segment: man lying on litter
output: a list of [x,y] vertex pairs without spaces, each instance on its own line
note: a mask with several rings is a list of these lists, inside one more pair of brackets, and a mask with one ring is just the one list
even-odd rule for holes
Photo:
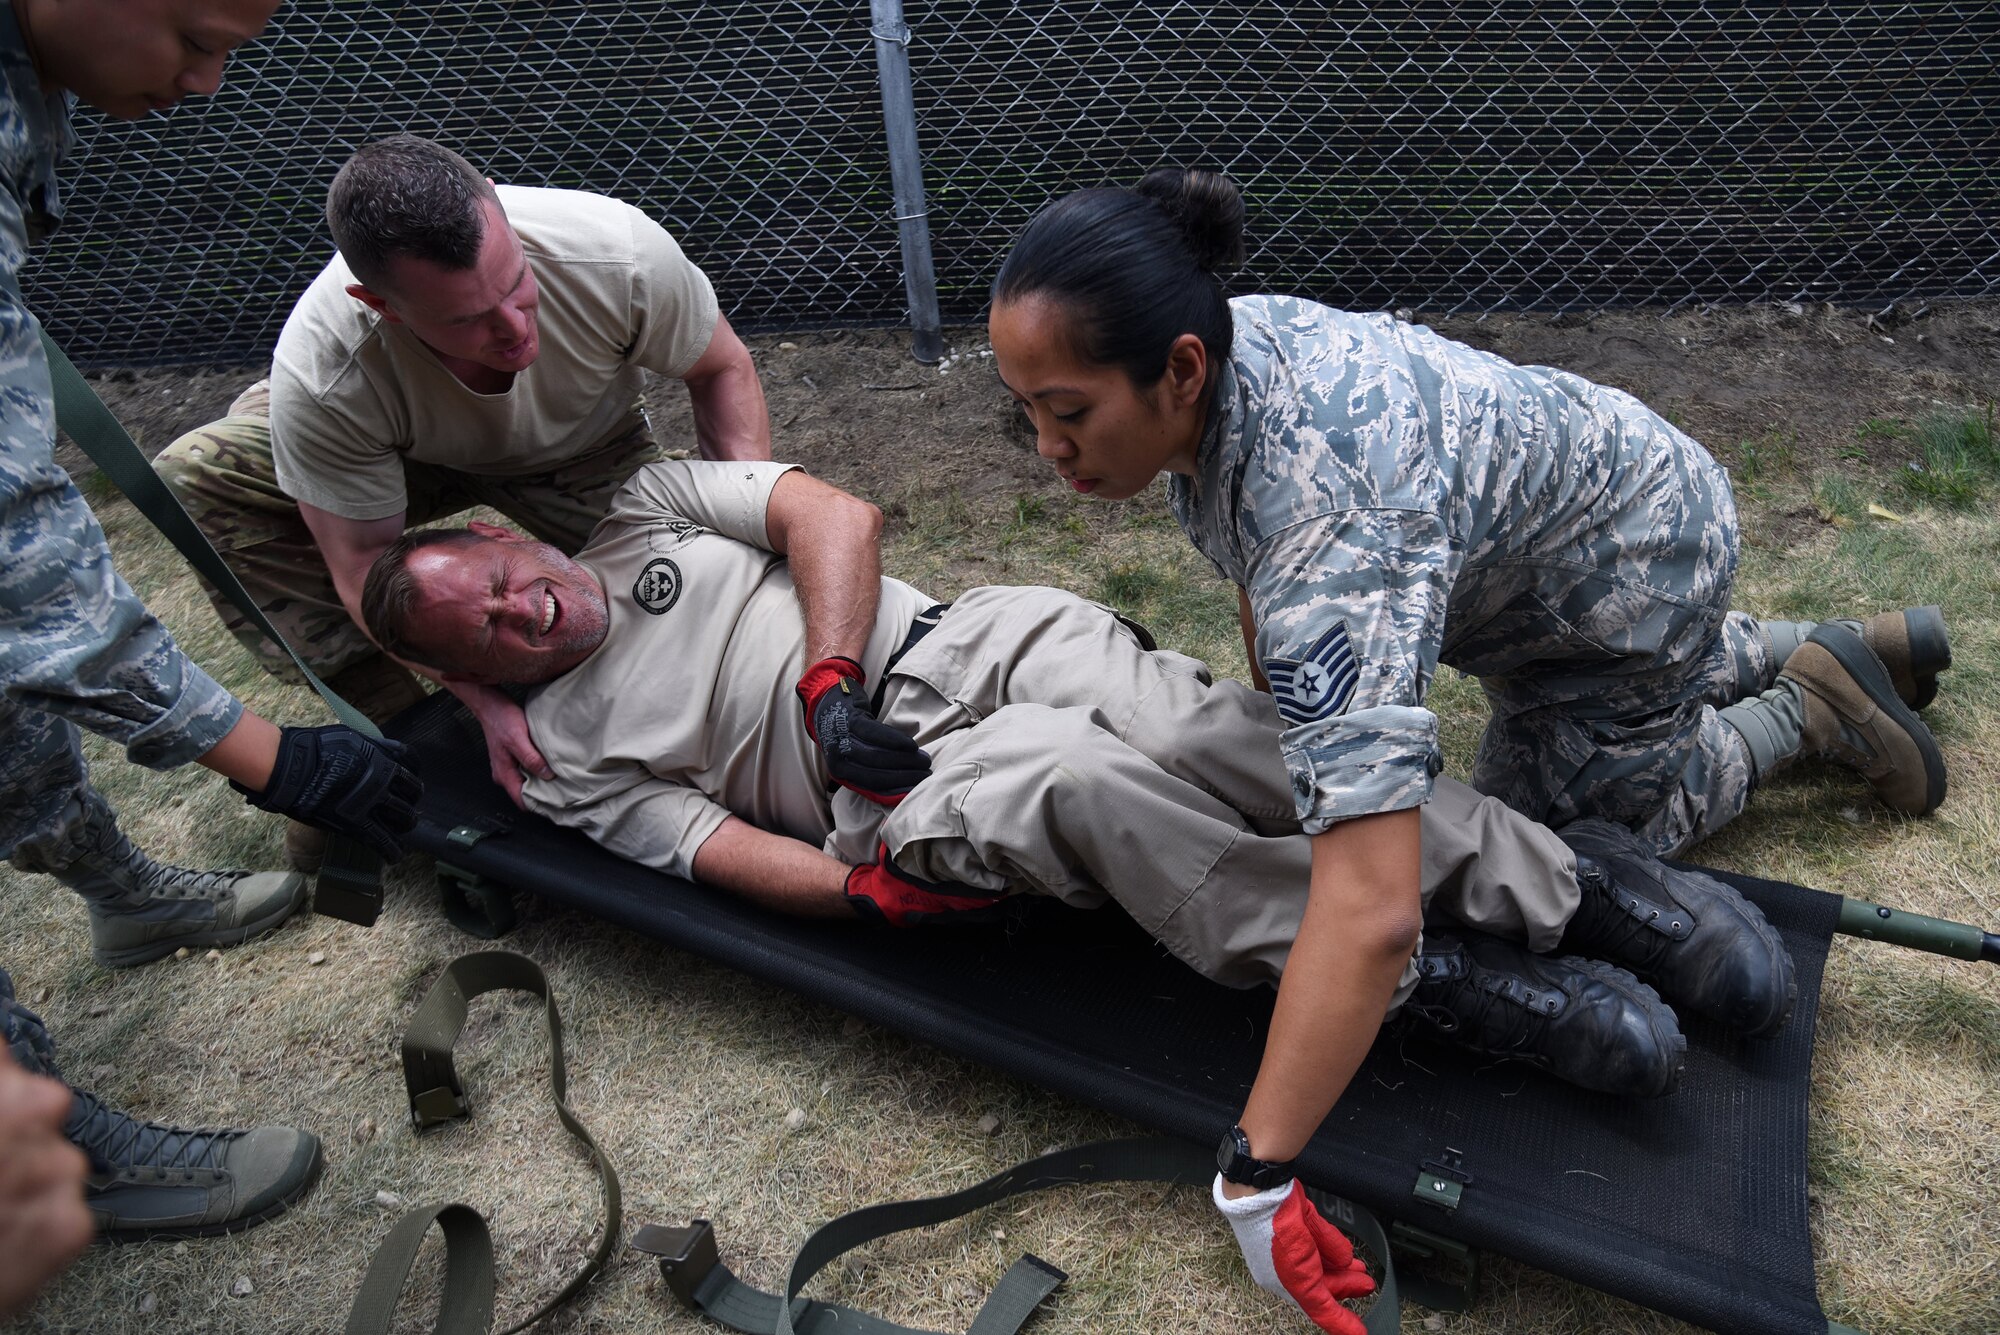
[[[1044,894],[1086,907],[1113,899],[1182,961],[1233,987],[1278,982],[1309,893],[1310,853],[1275,739],[1283,726],[1272,698],[1165,650],[1109,610],[1053,588],[977,588],[947,606],[880,572],[878,510],[781,463],[687,461],[646,465],[625,485],[577,558],[494,525],[407,533],[375,560],[361,598],[367,629],[387,653],[468,682],[527,689],[526,719],[555,777],[527,779],[525,804],[632,860],[722,887],[783,912],[899,924],[991,913],[1010,894]],[[1583,821],[1557,834],[1460,784],[1441,779],[1422,815],[1423,894],[1431,916],[1390,1004],[1480,1051],[1524,1059],[1588,1088],[1645,1097],[1671,1089],[1686,1052],[1674,1013],[1628,969],[1645,973],[1673,1003],[1759,1036],[1782,1026],[1795,994],[1790,958],[1757,909],[1714,879],[1665,867],[1623,827]],[[1258,1279],[1308,1231],[1325,1270],[1323,1325],[1347,1330],[1338,1301],[1372,1287],[1344,1242],[1305,1213],[1287,1170],[1236,1155],[1222,1171],[1261,1190],[1243,1199],[1218,1198]]]

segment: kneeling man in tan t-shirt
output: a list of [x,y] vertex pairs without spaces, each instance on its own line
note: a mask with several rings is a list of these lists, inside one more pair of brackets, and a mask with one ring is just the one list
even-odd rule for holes
[[[404,133],[363,147],[343,166],[330,187],[326,216],[339,252],[298,300],[277,341],[270,378],[243,393],[225,419],[187,435],[159,455],[159,468],[285,637],[333,687],[379,720],[421,696],[410,673],[384,658],[359,625],[359,593],[371,562],[407,528],[479,504],[493,506],[538,537],[571,552],[580,548],[619,487],[640,465],[662,456],[641,408],[642,371],[684,380],[691,396],[697,447],[709,459],[769,459],[771,429],[751,355],[720,312],[710,283],[665,230],[634,207],[590,192],[498,186],[444,146]],[[496,780],[518,799],[522,772],[546,772],[519,710],[505,694],[467,683],[451,684],[484,725]],[[216,604],[229,628],[278,676],[296,675],[287,658],[228,605]]]

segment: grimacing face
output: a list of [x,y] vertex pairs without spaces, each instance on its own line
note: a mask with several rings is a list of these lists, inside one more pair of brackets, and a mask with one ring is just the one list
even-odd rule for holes
[[[1037,450],[1076,491],[1109,499],[1125,499],[1140,493],[1161,471],[1192,472],[1203,421],[1200,407],[1190,408],[1178,344],[1166,374],[1154,385],[1141,390],[1121,367],[1090,363],[1077,356],[1067,332],[1068,312],[1044,298],[1032,295],[993,306],[988,325],[998,376],[1035,429]],[[1194,388],[1200,390],[1202,366],[1196,366]],[[1200,340],[1187,336],[1197,350]]]
[[491,525],[474,524],[481,541],[419,549],[408,560],[408,571],[419,591],[413,618],[422,631],[412,637],[434,666],[454,676],[496,684],[534,684],[551,680],[587,659],[603,642],[609,620],[603,588],[591,572],[556,548]]
[[374,294],[384,319],[403,325],[448,362],[455,360],[503,373],[519,373],[532,365],[539,353],[538,286],[523,247],[497,203],[483,201],[484,227],[480,253],[472,269],[453,271],[425,261],[405,258],[393,261],[385,291]]
[[279,0],[24,0],[16,7],[34,52],[40,80],[47,90],[64,90],[115,118],[133,120],[170,109],[186,96],[210,96],[220,88],[229,53],[258,35],[279,7]]

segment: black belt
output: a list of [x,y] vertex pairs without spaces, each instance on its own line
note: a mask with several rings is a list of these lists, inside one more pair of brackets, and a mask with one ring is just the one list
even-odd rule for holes
[[936,627],[941,617],[950,607],[951,603],[937,603],[916,615],[903,642],[890,656],[884,666],[884,676],[894,669],[903,658],[926,636]]
[[918,613],[912,622],[904,640],[886,661],[881,678],[872,694],[870,703],[872,712],[880,717],[889,675],[906,655],[937,626],[941,617],[950,607],[951,603],[937,603]]

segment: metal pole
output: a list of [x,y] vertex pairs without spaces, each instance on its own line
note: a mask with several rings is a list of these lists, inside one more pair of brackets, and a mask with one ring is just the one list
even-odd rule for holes
[[911,33],[903,18],[902,0],[871,0],[871,33],[875,41],[896,216],[899,225],[904,275],[913,333],[913,357],[920,362],[931,365],[941,359],[943,347],[920,152],[916,132],[912,82],[907,51]]
[[1976,927],[1847,898],[1843,902],[1836,930],[1843,934],[1890,943],[1960,959],[2000,964],[2000,933],[1984,932]]

